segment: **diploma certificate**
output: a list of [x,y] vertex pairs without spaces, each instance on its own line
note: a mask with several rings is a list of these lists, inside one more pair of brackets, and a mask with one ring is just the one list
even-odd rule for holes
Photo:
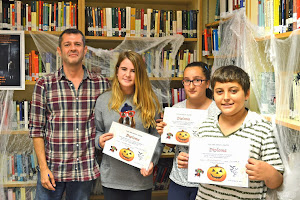
[[189,151],[188,172],[188,181],[191,182],[203,183],[221,185],[235,186],[242,187],[248,187],[248,176],[246,173],[246,165],[248,162],[250,145],[249,140],[245,139],[217,138],[200,138],[192,137],[190,143]]
[[164,143],[171,144],[188,146],[190,137],[193,137],[193,132],[197,130],[202,121],[207,118],[208,112],[207,110],[192,109],[180,108],[176,108],[166,107],[165,109],[163,121],[167,123],[167,124],[164,128],[163,133],[161,137],[161,142]]
[[113,122],[110,128],[109,132],[114,134],[113,138],[105,142],[105,146],[102,152],[114,158],[133,166],[141,169],[142,168],[148,169],[150,163],[152,159],[157,143],[159,138],[149,134],[124,125],[120,124],[116,122]]

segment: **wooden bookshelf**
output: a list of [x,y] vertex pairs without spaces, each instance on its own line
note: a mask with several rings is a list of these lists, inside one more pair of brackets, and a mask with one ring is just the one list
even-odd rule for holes
[[[130,41],[137,40],[149,40],[147,41],[158,40],[156,39],[160,37],[111,37],[97,36],[85,36],[86,40],[104,41],[122,41],[126,38],[126,40],[132,40]],[[184,42],[197,42],[198,39],[196,38],[186,38],[185,37]]]
[[[300,131],[300,121],[295,120],[286,118],[276,118],[275,121],[276,124],[289,128],[295,130]],[[272,122],[272,117],[268,115],[264,115],[264,118],[271,122]]]
[[174,158],[175,153],[162,153],[160,157],[161,158]]
[[205,58],[210,59],[214,59],[214,56],[212,55],[206,55]]
[[3,134],[19,135],[24,135],[29,134],[29,130],[13,130],[11,131],[2,131],[1,130],[0,135]]
[[223,22],[228,20],[231,18],[224,18],[224,19],[217,21],[216,21],[206,24],[205,25],[206,28],[214,28],[218,27],[221,21]]
[[25,86],[30,86],[35,85],[36,81],[25,81]]
[[4,188],[19,187],[35,187],[37,183],[36,179],[35,181],[16,181],[4,182],[3,185]]
[[[120,44],[126,37],[115,37],[89,36],[85,33],[86,28],[85,9],[86,6],[103,7],[123,7],[128,6],[136,8],[150,8],[160,10],[199,10],[198,17],[197,28],[198,38],[185,38],[184,43],[181,48],[194,50],[198,50],[197,58],[201,61],[201,50],[198,48],[202,46],[202,41],[201,36],[203,23],[202,22],[202,0],[168,0],[164,1],[158,0],[129,0],[125,1],[117,0],[104,0],[100,1],[96,0],[77,0],[78,12],[78,21],[77,28],[83,32],[88,43],[86,44],[95,48],[111,49]],[[59,36],[63,31],[24,31],[25,35],[25,52],[27,53],[33,50],[37,50],[33,39],[31,35],[36,36],[47,33],[52,35]],[[14,95],[13,100],[16,101],[31,100],[36,81],[25,81],[25,90],[21,91],[14,91]],[[10,134],[14,138],[26,137],[29,141],[31,139],[25,136],[29,134],[29,130],[12,130],[10,131],[0,131],[0,136],[2,133],[4,137]],[[36,181],[26,182],[14,181],[16,182],[8,182],[3,184],[3,187],[36,187]],[[181,81],[182,77],[167,78],[165,77],[151,77],[150,80],[153,81],[171,82],[181,86],[182,87]],[[161,199],[165,199],[167,195],[168,191],[154,191],[152,196]],[[157,40],[157,37],[150,38],[144,37],[127,37],[126,40]],[[162,154],[160,158],[173,158],[174,154],[170,153],[168,154]],[[104,195],[94,195],[89,199],[104,199]],[[112,78],[108,76],[107,80],[112,80]],[[28,1],[21,1],[24,3],[28,3]],[[56,2],[52,0],[49,2]]]
[[62,32],[63,31],[24,31],[25,35],[36,34],[41,34],[46,33],[59,36]]
[[220,22],[221,21],[216,21],[211,23],[205,24],[205,26],[206,28],[217,27],[219,26]]

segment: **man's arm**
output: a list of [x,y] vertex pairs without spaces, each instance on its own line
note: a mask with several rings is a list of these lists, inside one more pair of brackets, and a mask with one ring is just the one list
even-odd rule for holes
[[[47,189],[50,190],[55,190],[55,182],[54,177],[52,173],[49,169],[47,165],[45,153],[44,140],[42,137],[37,137],[33,138],[33,143],[34,147],[37,157],[39,165],[40,170],[41,182],[42,186]],[[49,179],[51,179],[51,183],[50,181]]]

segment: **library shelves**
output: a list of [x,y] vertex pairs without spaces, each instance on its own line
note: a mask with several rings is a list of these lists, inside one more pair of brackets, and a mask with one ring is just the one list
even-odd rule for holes
[[[282,126],[298,131],[300,131],[300,122],[296,120],[285,118],[275,118],[275,123]],[[272,116],[268,115],[263,115],[265,119],[271,122],[272,122]]]
[[4,188],[8,188],[21,187],[35,187],[37,183],[36,179],[35,181],[16,181],[4,182],[3,185]]
[[[287,118],[276,118],[275,121],[276,124],[292,129],[298,131],[300,131],[300,123],[299,121]],[[286,33],[275,34],[275,38],[280,39],[285,39],[289,37],[292,33],[293,32],[284,32]],[[215,28],[219,26],[220,21],[217,21],[213,22],[206,24],[205,25],[206,28]],[[265,36],[267,37],[257,38],[256,37],[256,41],[260,42],[258,41],[270,40],[271,36]],[[271,122],[272,122],[272,116],[268,115],[263,115],[265,119],[266,119]],[[203,56],[207,59],[212,59],[212,60],[216,57],[212,55],[208,55],[210,56]],[[292,34],[296,35],[300,35],[300,31],[297,31]],[[229,20],[227,19],[226,19],[224,20]]]

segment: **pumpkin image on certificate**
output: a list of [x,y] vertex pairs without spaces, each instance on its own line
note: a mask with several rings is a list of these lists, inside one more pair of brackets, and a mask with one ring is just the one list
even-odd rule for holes
[[134,158],[134,152],[128,148],[126,149],[124,148],[120,150],[119,155],[121,158],[127,161],[132,161]]
[[187,132],[183,130],[182,131],[178,131],[176,134],[176,139],[178,142],[185,143],[189,142],[190,134]]
[[210,180],[215,181],[221,182],[225,180],[226,178],[226,170],[224,168],[217,165],[216,166],[210,167],[207,172],[207,176]]

